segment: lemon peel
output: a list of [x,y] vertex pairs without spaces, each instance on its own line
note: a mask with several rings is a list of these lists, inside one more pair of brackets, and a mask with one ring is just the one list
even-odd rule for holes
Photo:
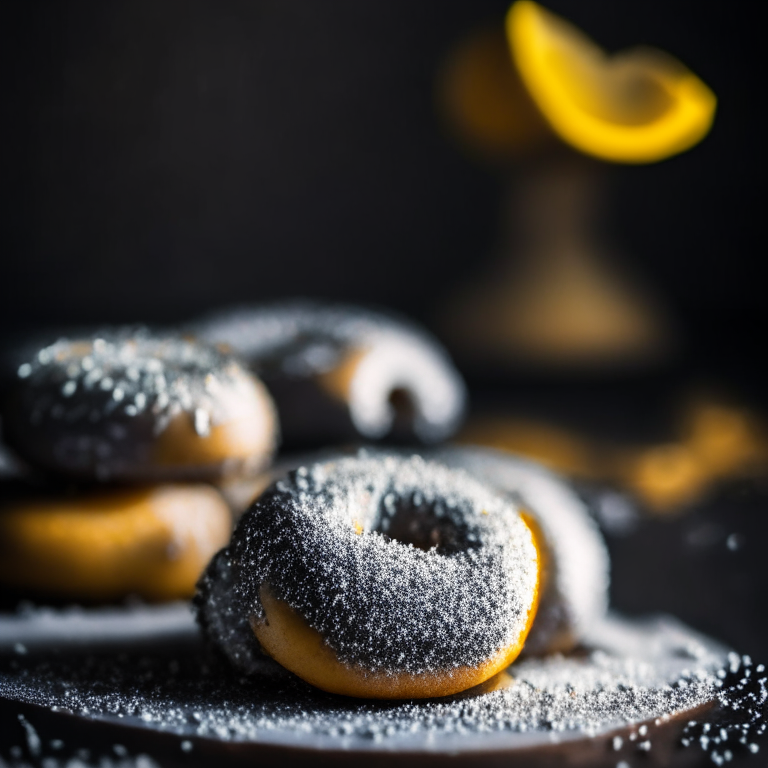
[[655,49],[637,48],[610,57],[576,27],[530,0],[519,0],[511,6],[506,19],[507,38],[515,66],[528,92],[550,127],[563,141],[582,152],[604,160],[627,163],[647,163],[657,161],[686,150],[700,141],[710,131],[716,108],[716,96],[699,78],[673,57]]

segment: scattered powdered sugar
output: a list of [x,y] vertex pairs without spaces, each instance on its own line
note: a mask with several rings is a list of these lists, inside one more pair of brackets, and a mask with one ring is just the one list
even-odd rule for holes
[[34,726],[20,713],[17,718],[25,732],[27,745],[28,749],[32,756],[39,756],[41,752],[42,742]]
[[720,721],[723,712],[735,714],[735,722],[752,722],[744,748],[752,751],[764,725],[765,676],[752,667],[750,690],[732,684],[733,674],[743,680],[746,673],[741,659],[733,673],[727,650],[669,618],[635,623],[611,617],[606,622],[602,644],[574,657],[553,656],[520,660],[507,669],[506,687],[484,693],[481,688],[448,698],[416,701],[371,702],[328,694],[308,686],[269,660],[262,659],[260,669],[246,679],[203,655],[198,644],[160,648],[154,654],[113,656],[43,657],[39,661],[14,659],[1,661],[0,697],[64,712],[164,732],[183,740],[206,739],[338,749],[428,751],[460,751],[504,749],[600,735],[631,726],[632,732],[612,744],[616,750],[634,749],[648,741],[652,751],[657,732],[671,717],[716,702],[717,712],[696,712],[700,729],[707,720],[707,734],[722,740],[721,728],[735,751],[742,731]]
[[608,609],[609,557],[600,532],[581,500],[565,481],[536,464],[492,449],[461,447],[440,449],[430,456],[450,466],[462,467],[471,474],[510,496],[515,502],[534,516],[545,539],[546,581],[533,627],[526,642],[526,652],[542,653],[553,647],[569,647],[581,638]]
[[414,411],[414,431],[419,438],[427,442],[440,441],[455,431],[465,408],[466,395],[464,383],[444,349],[425,331],[399,318],[353,306],[323,304],[304,300],[225,311],[198,322],[191,328],[200,338],[213,343],[225,343],[248,361],[255,371],[266,376],[276,373],[295,378],[310,377],[330,371],[342,363],[349,352],[363,352],[351,382],[348,396],[351,419],[360,433],[371,440],[388,434],[396,415],[390,399],[393,391],[402,390],[409,394]]
[[751,658],[731,652],[727,658],[727,666],[717,672],[716,695],[722,714],[716,723],[698,720],[689,721],[684,730],[682,740],[683,746],[697,745],[707,752],[715,765],[722,765],[731,761],[735,752],[745,752],[756,755],[761,750],[758,742],[768,729],[766,721],[766,711],[768,700],[768,674],[763,664],[754,665]]
[[262,615],[258,594],[265,583],[317,629],[342,662],[362,664],[367,670],[416,673],[476,666],[516,642],[524,628],[533,601],[538,572],[535,549],[528,531],[511,502],[463,472],[418,457],[374,456],[362,452],[357,456],[297,469],[264,493],[242,518],[229,548],[218,555],[203,580],[198,602],[200,618],[209,635],[234,662],[246,670],[255,657],[256,640],[247,624],[249,617]]
[[265,430],[272,427],[268,399],[258,384],[233,357],[208,346],[173,336],[154,336],[145,328],[125,328],[70,340],[64,338],[38,351],[33,359],[18,366],[15,405],[8,415],[9,440],[31,458],[39,458],[36,454],[43,450],[57,466],[76,471],[96,466],[97,474],[108,476],[116,463],[132,451],[139,453],[180,414],[187,413],[198,435],[205,438],[213,426],[238,418],[251,418],[261,414]]

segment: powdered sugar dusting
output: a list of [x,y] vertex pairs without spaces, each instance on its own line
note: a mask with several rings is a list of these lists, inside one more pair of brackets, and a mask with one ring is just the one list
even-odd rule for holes
[[449,465],[462,467],[479,479],[508,494],[535,517],[545,538],[547,551],[547,581],[532,630],[526,643],[526,652],[544,653],[552,646],[569,646],[580,640],[605,613],[608,607],[609,560],[607,551],[597,526],[589,515],[586,507],[566,482],[534,463],[491,449],[464,447],[441,449],[434,454],[435,458]]
[[341,363],[345,355],[352,350],[364,352],[349,393],[350,416],[359,433],[369,439],[379,439],[391,430],[395,414],[390,399],[393,391],[400,389],[409,392],[415,413],[414,430],[417,436],[427,442],[440,441],[455,431],[463,413],[466,397],[464,383],[446,353],[433,337],[407,321],[381,313],[347,305],[327,305],[304,300],[222,312],[198,323],[192,329],[200,338],[213,343],[225,343],[248,361],[257,373],[266,375],[276,371],[291,377],[308,377],[329,371]]
[[510,501],[494,493],[468,475],[416,457],[372,456],[362,452],[359,456],[297,469],[262,495],[241,520],[230,547],[218,555],[205,576],[198,602],[201,619],[212,638],[233,661],[246,669],[256,655],[256,642],[247,626],[248,617],[261,615],[258,590],[265,582],[315,627],[343,662],[358,663],[372,671],[404,671],[416,673],[477,665],[516,642],[525,625],[534,595],[538,568],[531,536]]
[[[604,643],[577,657],[554,656],[517,661],[508,671],[507,687],[487,693],[476,691],[444,699],[397,702],[370,702],[331,695],[310,687],[266,659],[247,681],[201,656],[196,646],[169,649],[149,655],[102,656],[3,662],[0,696],[94,719],[110,720],[175,735],[180,739],[208,738],[213,740],[357,750],[453,751],[502,749],[593,736],[630,726],[631,733],[618,748],[635,749],[635,743],[654,742],[657,731],[673,716],[719,700],[721,707],[750,715],[752,725],[744,749],[756,743],[764,724],[765,678],[752,667],[753,689],[743,694],[730,683],[728,650],[668,618],[636,623],[611,617],[603,633]],[[733,750],[738,747],[734,731],[719,723],[706,728],[720,739],[720,727],[727,729]],[[741,662],[736,673],[743,678],[745,673]]]
[[68,471],[85,471],[93,467],[100,480],[114,473],[119,461],[144,460],[148,444],[165,430],[175,417],[187,413],[196,432],[202,437],[209,434],[211,427],[238,418],[262,417],[265,432],[273,428],[269,400],[253,377],[232,357],[207,346],[174,336],[153,336],[147,329],[126,328],[71,340],[63,339],[39,350],[31,360],[20,365],[13,409],[7,414],[9,440],[32,459],[42,459],[36,454],[44,450],[43,463]]

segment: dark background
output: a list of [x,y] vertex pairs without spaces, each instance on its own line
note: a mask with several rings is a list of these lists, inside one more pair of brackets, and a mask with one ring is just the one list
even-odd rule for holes
[[[140,321],[165,323],[189,318],[216,306],[293,295],[317,296],[392,306],[431,324],[441,301],[482,267],[496,238],[503,178],[465,153],[437,115],[434,90],[437,72],[448,51],[477,23],[502,20],[508,0],[316,0],[22,2],[4,4],[0,35],[2,106],[0,329],[5,336],[44,325]],[[742,0],[725,5],[682,0],[550,0],[546,5],[575,22],[611,51],[642,43],[657,45],[680,58],[717,92],[719,105],[713,133],[689,153],[646,167],[610,166],[609,235],[660,294],[683,329],[683,346],[663,371],[601,384],[601,396],[576,402],[557,381],[535,391],[599,420],[606,412],[637,417],[681,382],[711,380],[763,408],[766,404],[762,205],[764,124],[759,120],[765,88],[759,3]],[[755,653],[768,653],[768,589],[758,548],[733,555],[723,545],[734,524],[753,543],[768,537],[765,490],[749,488],[695,513],[719,530],[709,555],[701,548],[687,561],[676,556],[686,542],[688,522],[641,530],[635,543],[618,543],[619,604],[632,611],[666,608]],[[476,398],[530,395],[531,382],[471,378]],[[631,576],[644,567],[653,569],[645,581]]]
[[[435,108],[435,76],[449,49],[478,23],[502,20],[507,0],[225,1],[90,1],[5,4],[0,46],[3,58],[2,182],[4,203],[0,212],[4,269],[0,290],[2,326],[72,322],[173,321],[217,305],[288,295],[313,295],[390,305],[430,322],[439,300],[476,271],[496,238],[501,179],[469,157],[446,129]],[[751,377],[758,372],[760,322],[765,320],[762,272],[762,215],[757,202],[764,172],[760,110],[764,89],[758,4],[743,0],[724,7],[690,0],[553,0],[548,6],[576,22],[609,50],[650,43],[676,54],[718,93],[719,107],[713,133],[692,152],[646,167],[611,166],[610,234],[683,323],[688,347],[701,355],[730,358]]]

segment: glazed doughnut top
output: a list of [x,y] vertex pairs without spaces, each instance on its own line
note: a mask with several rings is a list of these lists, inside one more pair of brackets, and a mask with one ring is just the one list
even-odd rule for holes
[[265,583],[320,633],[342,663],[357,664],[372,672],[433,672],[477,665],[513,643],[526,629],[538,578],[537,552],[525,525],[513,504],[464,473],[417,457],[373,456],[361,452],[358,456],[297,469],[271,487],[243,516],[229,548],[217,556],[201,583],[197,613],[208,635],[241,670],[256,666],[257,643],[247,624],[249,617],[263,615],[258,592]]

